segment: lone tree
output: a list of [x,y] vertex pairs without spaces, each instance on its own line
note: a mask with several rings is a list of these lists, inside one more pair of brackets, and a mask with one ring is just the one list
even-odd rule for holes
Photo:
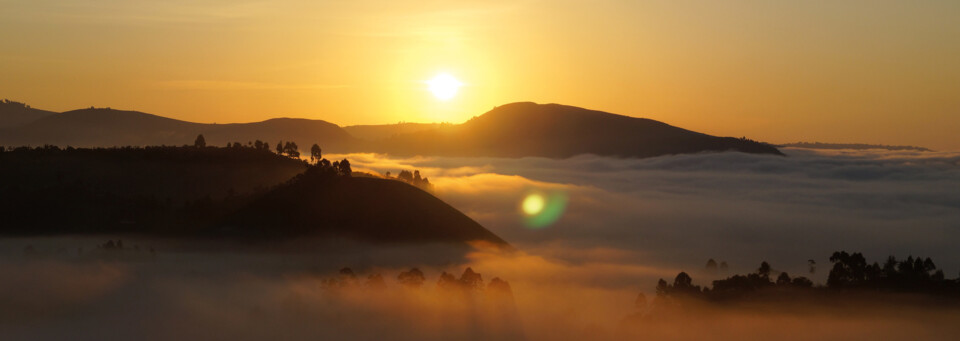
[[276,152],[278,155],[282,155],[284,151],[284,147],[282,139],[280,142],[279,140],[276,146]]
[[771,272],[771,268],[769,264],[765,261],[763,261],[757,271],[758,274],[764,279],[768,279]]
[[398,275],[397,279],[399,283],[405,287],[413,289],[419,289],[422,285],[425,280],[423,272],[416,268],[414,268],[406,272],[402,272]]
[[205,148],[206,146],[206,142],[204,136],[201,134],[199,134],[195,140],[194,145],[194,147],[199,148]]
[[314,144],[311,148],[311,162],[317,163],[322,159],[321,150],[320,146],[318,144]]
[[351,166],[348,160],[346,159],[341,160],[338,165],[338,170],[340,174],[341,175],[349,177],[352,175],[352,171]]

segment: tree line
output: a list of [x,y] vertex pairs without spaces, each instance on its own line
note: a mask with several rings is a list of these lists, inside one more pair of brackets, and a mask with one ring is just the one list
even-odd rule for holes
[[748,297],[754,294],[770,293],[769,289],[791,289],[815,292],[863,291],[910,293],[960,296],[960,277],[953,279],[946,279],[942,269],[938,269],[932,259],[910,256],[901,260],[889,255],[882,265],[877,262],[869,263],[861,253],[849,253],[845,251],[837,251],[830,256],[832,267],[825,285],[816,285],[809,279],[803,276],[792,277],[786,272],[781,272],[774,279],[772,267],[766,261],[762,262],[755,272],[744,275],[736,275],[712,282],[712,288],[695,285],[690,275],[685,272],[680,272],[671,283],[661,278],[656,287],[656,296],[661,297],[682,296],[715,301]]
[[[503,295],[512,298],[512,291],[509,283],[501,278],[495,277],[485,284],[481,274],[476,272],[468,266],[458,278],[451,274],[443,271],[436,282],[436,288],[442,291],[466,293],[483,292]],[[358,287],[377,290],[387,288],[387,282],[381,274],[377,273],[369,274],[363,281],[350,267],[340,269],[337,276],[323,279],[320,285],[327,290],[332,290],[353,287]],[[425,275],[419,268],[411,268],[410,270],[401,272],[396,276],[396,283],[404,288],[412,290],[420,290],[428,280]]]

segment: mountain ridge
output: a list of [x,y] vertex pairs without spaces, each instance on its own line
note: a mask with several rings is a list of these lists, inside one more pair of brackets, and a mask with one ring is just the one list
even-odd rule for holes
[[255,140],[263,140],[272,145],[280,141],[294,141],[303,152],[316,142],[328,153],[374,152],[403,156],[421,155],[428,156],[535,157],[565,158],[585,154],[621,157],[649,157],[674,154],[733,151],[778,155],[784,155],[772,145],[743,138],[717,137],[673,126],[659,121],[558,104],[539,104],[531,102],[516,102],[502,105],[460,124],[411,124],[344,126],[321,120],[296,118],[276,118],[258,122],[217,124],[189,122],[141,112],[109,109],[80,109],[46,116],[15,129],[0,133],[0,145],[53,145],[81,147],[168,145],[191,144],[197,135],[203,134],[208,144],[251,143]]

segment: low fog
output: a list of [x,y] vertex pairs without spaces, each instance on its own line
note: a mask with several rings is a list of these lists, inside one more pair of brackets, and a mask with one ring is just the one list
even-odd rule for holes
[[[118,236],[3,239],[0,248],[0,335],[5,339],[193,339],[216,340],[275,339],[528,339],[532,340],[635,339],[950,339],[959,332],[960,310],[937,304],[897,304],[866,296],[827,306],[795,301],[721,307],[655,299],[656,279],[671,279],[680,271],[689,272],[695,284],[707,285],[713,278],[754,271],[762,260],[777,270],[805,276],[822,285],[830,269],[829,254],[839,250],[863,252],[871,262],[891,255],[932,257],[951,279],[960,271],[955,245],[960,233],[960,153],[785,150],[787,157],[726,153],[633,159],[581,156],[569,159],[399,158],[368,154],[328,155],[331,159],[350,158],[355,171],[382,173],[417,169],[433,183],[435,194],[511,243],[517,250],[492,249],[479,244],[468,250],[442,245],[373,245],[344,241],[306,241],[250,247],[125,237],[122,251],[105,251],[103,243]],[[521,204],[530,193],[561,194],[568,199],[563,215],[545,227],[527,224]],[[471,289],[446,289],[438,282],[445,271],[459,279],[467,267],[481,274],[483,286]],[[415,267],[423,272],[423,286],[412,288],[402,285],[397,276]],[[509,282],[510,297],[498,296],[490,287],[494,276]],[[707,273],[703,267],[709,258],[729,263],[727,272]],[[385,287],[369,284],[370,275],[382,275]],[[347,266],[357,279],[340,272]],[[811,273],[809,259],[819,264]]]
[[[718,153],[635,159],[582,156],[562,160],[538,158],[506,159],[460,158],[391,159],[369,154],[348,155],[357,168],[377,172],[418,169],[436,185],[435,194],[508,241],[531,253],[556,256],[575,263],[597,257],[612,261],[670,267],[691,272],[703,267],[708,258],[727,261],[732,272],[752,271],[764,259],[780,270],[798,273],[807,270],[807,260],[814,259],[820,264],[828,264],[827,257],[835,250],[859,251],[876,260],[890,255],[931,257],[953,278],[960,270],[960,261],[954,252],[960,233],[960,152],[820,151],[787,148],[783,157],[737,153]],[[526,194],[540,191],[564,191],[570,200],[563,216],[550,226],[537,229],[526,228],[519,207]]]

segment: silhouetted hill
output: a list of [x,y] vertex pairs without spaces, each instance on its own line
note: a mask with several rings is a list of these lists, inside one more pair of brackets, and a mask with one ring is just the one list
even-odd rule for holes
[[252,148],[238,147],[226,148],[164,147],[93,149],[65,149],[42,147],[0,152],[0,178],[16,180],[0,182],[0,235],[32,236],[37,235],[122,233],[195,238],[222,238],[252,241],[312,236],[321,237],[334,236],[381,242],[445,242],[464,243],[477,239],[505,245],[501,239],[452,207],[428,193],[402,181],[346,176],[330,167],[309,166],[303,161]]
[[259,197],[240,210],[223,225],[230,233],[260,238],[279,235],[288,236],[333,236],[355,238],[385,242],[463,242],[479,240],[500,244],[506,244],[503,240],[448,204],[420,189],[400,181],[365,177],[323,176],[309,172]]
[[229,143],[238,142],[245,144],[259,139],[274,145],[280,140],[297,142],[302,150],[315,143],[325,146],[331,150],[339,150],[358,144],[357,140],[335,124],[316,120],[280,118],[251,123],[213,124],[193,123],[140,112],[92,108],[71,111],[51,115],[0,135],[0,144],[11,145],[42,145],[49,144],[61,146],[92,147],[167,145],[180,145],[191,144],[198,134],[203,134],[208,144],[223,146]]
[[413,133],[428,130],[436,129],[449,124],[439,123],[399,123],[395,124],[371,125],[356,125],[342,127],[351,135],[358,138],[370,141],[377,141],[401,134]]
[[441,127],[437,129],[395,136],[378,145],[378,151],[394,154],[421,154],[425,155],[513,157],[536,156],[563,158],[583,154],[592,154],[625,157],[649,157],[669,154],[694,153],[708,151],[733,151],[782,155],[776,148],[770,145],[745,139],[712,136],[675,127],[653,120],[625,116],[564,105],[523,102],[500,106],[461,125]]
[[7,129],[21,126],[37,120],[46,116],[54,114],[54,112],[36,109],[29,106],[23,103],[7,100],[0,101],[0,129]]
[[625,157],[648,157],[671,154],[728,151],[782,155],[774,146],[742,138],[712,136],[683,129],[656,121],[555,104],[538,104],[526,102],[503,105],[462,124],[407,124],[342,127],[320,120],[282,118],[253,123],[205,124],[176,120],[140,112],[105,109],[84,109],[46,116],[26,125],[0,133],[0,145],[14,146],[51,144],[60,146],[107,147],[111,146],[180,145],[190,144],[198,134],[204,134],[209,145],[224,145],[235,142],[245,144],[259,139],[274,145],[280,140],[297,142],[303,152],[316,142],[324,147],[324,152],[381,152],[399,155],[477,156],[518,157],[532,156],[562,158],[583,154]]

